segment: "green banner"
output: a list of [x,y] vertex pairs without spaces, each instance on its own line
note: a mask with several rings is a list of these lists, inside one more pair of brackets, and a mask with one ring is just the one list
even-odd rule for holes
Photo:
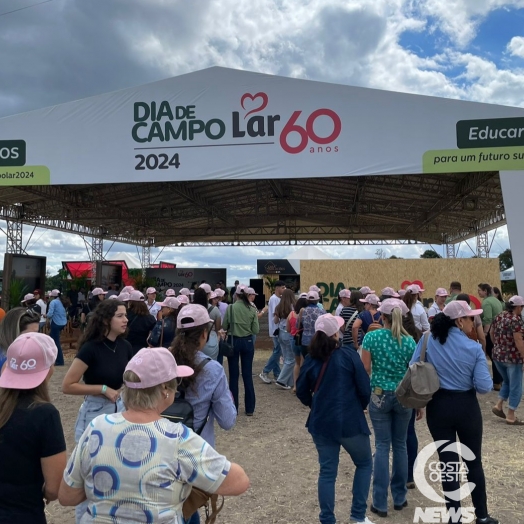
[[445,150],[431,150],[424,153],[423,158],[423,173],[473,172],[484,171],[524,170],[524,147],[491,147],[489,148],[453,149]]
[[19,167],[0,167],[0,186],[18,186],[41,185],[50,185],[50,172],[47,166],[23,166]]

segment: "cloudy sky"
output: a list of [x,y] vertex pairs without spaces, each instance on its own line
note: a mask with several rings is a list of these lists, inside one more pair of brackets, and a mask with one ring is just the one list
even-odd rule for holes
[[[524,65],[524,0],[98,0],[50,0],[32,7],[39,0],[1,0],[0,5],[0,117],[158,80],[216,65],[280,75],[352,85],[523,107]],[[254,248],[169,248],[153,251],[153,258],[175,262],[181,267],[215,266],[228,268],[228,280],[253,278],[257,258],[284,257],[290,253],[290,248]],[[28,253],[48,256],[48,267],[55,271],[62,260],[83,260],[88,258],[83,240],[76,236],[36,229],[27,247]],[[331,257],[374,258],[377,246],[363,247],[322,247]],[[382,246],[387,256],[417,257],[427,246]],[[509,246],[506,228],[501,228],[492,235],[492,257]],[[136,247],[115,244],[110,251],[128,251],[136,256]],[[474,253],[462,242],[458,256],[469,257]],[[0,257],[3,250],[5,224],[0,221]],[[28,240],[33,228],[25,227],[23,236]]]

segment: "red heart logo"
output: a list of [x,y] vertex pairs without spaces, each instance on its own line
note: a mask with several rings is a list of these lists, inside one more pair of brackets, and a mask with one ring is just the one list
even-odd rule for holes
[[405,289],[408,286],[414,284],[418,285],[421,289],[424,289],[423,283],[421,281],[417,280],[413,281],[414,282],[409,281],[405,280],[407,281],[403,281],[401,285],[401,289]]
[[471,302],[470,307],[472,307],[472,309],[481,309],[481,303],[477,297],[472,295],[469,295],[470,300]]
[[246,93],[242,96],[241,101],[241,105],[244,110],[246,110],[244,103],[247,98],[254,102],[257,98],[261,98],[261,102],[259,106],[252,109],[245,115],[244,120],[249,115],[253,113],[261,111],[267,106],[268,102],[268,95],[262,92],[260,92],[253,95],[249,94],[251,93]]

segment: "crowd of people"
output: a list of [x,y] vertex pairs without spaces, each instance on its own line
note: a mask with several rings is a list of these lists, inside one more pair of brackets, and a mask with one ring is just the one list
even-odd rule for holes
[[[69,306],[58,290],[52,290],[49,304],[43,301],[40,289],[24,297],[23,307],[8,310],[0,325],[0,522],[45,522],[44,503],[57,499],[65,506],[75,506],[76,522],[85,524],[101,518],[115,522],[199,523],[199,512],[183,516],[183,504],[193,486],[211,493],[237,496],[247,489],[250,483],[243,469],[215,450],[214,423],[229,431],[238,418],[240,401],[239,382],[242,376],[244,412],[250,418],[257,412],[253,364],[260,317],[267,312],[272,353],[258,376],[263,383],[293,392],[311,410],[306,424],[317,450],[320,468],[318,480],[319,519],[322,524],[335,524],[335,487],[341,446],[347,451],[355,465],[350,522],[373,524],[366,514],[368,494],[372,492],[371,514],[387,518],[389,492],[395,512],[407,508],[407,490],[415,488],[413,469],[418,449],[415,423],[425,417],[433,440],[462,441],[475,455],[465,460],[478,524],[495,524],[499,521],[489,515],[482,459],[482,418],[476,394],[499,390],[499,399],[491,411],[512,427],[524,424],[515,414],[522,397],[522,368],[524,360],[523,298],[514,295],[506,304],[488,284],[478,285],[483,309],[472,310],[459,282],[436,290],[433,304],[427,311],[420,300],[424,291],[415,283],[398,292],[387,286],[378,294],[369,287],[341,291],[335,316],[325,311],[317,285],[298,295],[278,280],[266,308],[256,309],[254,289],[239,283],[230,291],[203,283],[195,289],[166,290],[161,301],[155,288],[111,290],[93,287],[82,309],[84,328],[78,344],[78,351],[62,382],[63,394],[83,396],[74,429],[76,447],[67,462],[64,436],[58,411],[50,404],[48,386],[55,365],[65,364],[59,341]],[[437,373],[441,386],[425,409],[404,408],[394,393],[410,365],[420,360],[421,351]],[[191,430],[162,414],[181,399],[192,407]],[[454,452],[439,450],[439,460],[447,466],[459,461]],[[460,521],[460,502],[446,496],[446,508]],[[460,484],[447,478],[441,481],[446,494],[452,494]],[[374,445],[372,449],[366,413],[373,427]],[[487,357],[493,360],[493,380],[489,372]],[[41,332],[48,323],[50,336]]]

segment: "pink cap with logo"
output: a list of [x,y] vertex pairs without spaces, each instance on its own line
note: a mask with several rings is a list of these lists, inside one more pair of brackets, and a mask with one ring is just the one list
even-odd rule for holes
[[392,315],[393,310],[397,308],[401,310],[402,315],[406,315],[410,311],[406,304],[402,300],[394,298],[390,298],[383,301],[378,309],[378,311],[387,315]]
[[307,299],[311,301],[320,299],[319,293],[318,292],[314,290],[310,290],[307,294]]
[[189,304],[189,299],[187,295],[181,294],[177,297],[177,299],[181,305],[184,304]]
[[425,290],[421,288],[418,284],[410,284],[406,289],[406,291],[410,291],[413,294],[419,294],[425,291]]
[[330,337],[336,334],[345,323],[343,318],[336,316],[334,316],[329,313],[319,316],[315,322],[315,331],[321,331]]
[[107,294],[102,288],[98,287],[96,288],[94,288],[92,292],[92,295],[95,296]]
[[380,301],[378,296],[374,294],[368,294],[365,298],[361,299],[359,299],[360,302],[367,303],[378,306],[379,304],[380,306]]
[[[182,308],[178,315],[177,320],[177,329],[196,327],[212,322],[209,316],[208,312],[206,308],[198,304],[190,304]],[[186,320],[186,323],[181,321]]]
[[468,316],[473,317],[482,314],[483,310],[482,309],[472,310],[468,303],[466,301],[454,300],[445,306],[442,312],[451,319],[456,319]]
[[180,296],[181,295],[189,296],[190,294],[190,290],[187,288],[181,288],[179,292]]
[[175,378],[191,376],[195,371],[189,366],[178,366],[174,357],[168,349],[162,347],[160,348],[143,348],[130,360],[126,367],[125,371],[133,371],[139,378],[141,382],[135,382],[123,381],[128,388],[135,389],[143,389],[156,386],[170,381]]
[[146,291],[146,294],[154,294],[152,293],[156,294],[157,292],[155,288],[153,287],[148,287]]
[[165,296],[168,297],[172,297],[176,296],[176,294],[174,290],[172,289],[167,289],[165,293]]
[[167,307],[173,309],[178,309],[180,306],[180,302],[177,298],[173,297],[166,297],[166,299],[162,302],[158,304],[162,307]]
[[342,298],[350,298],[351,296],[351,291],[347,289],[344,289],[339,292],[339,297]]
[[212,289],[210,285],[206,283],[203,283],[198,287],[204,290],[208,294],[212,292]]
[[29,293],[25,295],[23,301],[21,302],[26,302],[35,298],[34,294],[30,293]]
[[449,296],[449,295],[448,291],[444,288],[438,288],[435,293],[435,296],[445,297]]
[[386,287],[381,290],[381,294],[382,296],[386,296],[394,298],[399,298],[400,295],[392,288],[390,287]]
[[8,348],[6,356],[6,366],[0,377],[0,387],[14,389],[32,389],[42,384],[47,376],[49,369],[53,366],[56,359],[58,350],[55,343],[52,338],[47,335],[40,333],[30,332],[18,336]]
[[371,294],[375,294],[375,290],[371,290],[371,288],[367,286],[364,286],[359,289],[359,291],[364,295]]

